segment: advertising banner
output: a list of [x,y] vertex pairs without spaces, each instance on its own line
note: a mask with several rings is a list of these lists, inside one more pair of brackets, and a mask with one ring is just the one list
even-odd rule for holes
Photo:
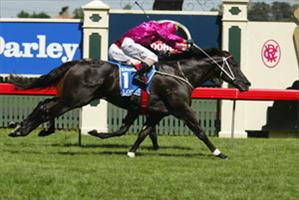
[[52,69],[60,65],[65,62],[82,58],[82,27],[81,23],[57,22],[1,22],[0,24],[0,74],[43,74],[47,73]]

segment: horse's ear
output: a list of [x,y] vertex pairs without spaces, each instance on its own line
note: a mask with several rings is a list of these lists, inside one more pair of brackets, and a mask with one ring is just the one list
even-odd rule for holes
[[194,45],[190,45],[187,50],[186,52],[196,54],[201,52],[197,46],[193,44]]
[[230,52],[226,51],[222,51],[224,57],[232,57],[232,54]]

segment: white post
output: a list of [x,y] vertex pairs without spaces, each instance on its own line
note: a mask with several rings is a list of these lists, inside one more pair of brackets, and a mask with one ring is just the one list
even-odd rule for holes
[[[242,44],[246,44],[246,37],[243,37],[246,35],[248,19],[247,21],[247,9],[249,0],[222,0],[223,4],[222,33],[222,48],[231,52],[236,60],[240,63],[242,71],[246,74],[246,66],[244,58],[245,56],[243,51],[246,47]],[[221,130],[219,133],[219,137],[231,137],[231,131],[234,131],[234,137],[247,137],[247,134],[245,130],[245,106],[244,102],[236,102],[236,108],[234,128],[231,122],[233,113],[232,112],[234,106],[232,101],[222,101],[221,114]]]
[[[84,14],[83,31],[83,58],[99,59],[103,60],[107,60],[108,50],[108,40],[109,18],[109,13],[110,7],[101,1],[99,0],[94,0],[83,6],[82,6]],[[95,129],[101,132],[108,132],[107,119],[107,102],[103,100],[99,101],[92,101],[89,105],[82,107],[80,114],[80,125],[81,133],[85,134],[89,131]]]

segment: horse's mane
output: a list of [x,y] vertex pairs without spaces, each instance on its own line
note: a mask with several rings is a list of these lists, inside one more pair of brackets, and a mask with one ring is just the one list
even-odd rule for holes
[[[207,57],[201,50],[194,46],[191,46],[187,51],[177,54],[164,54],[159,56],[159,60],[162,61],[166,61],[179,60],[186,59],[194,57],[199,58],[205,58]],[[208,49],[203,49],[208,55],[213,56],[217,55],[220,56],[224,56],[224,54],[225,52],[219,49],[214,48],[210,48]]]

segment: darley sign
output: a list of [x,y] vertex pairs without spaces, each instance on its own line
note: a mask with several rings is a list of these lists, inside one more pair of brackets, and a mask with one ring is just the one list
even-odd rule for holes
[[51,43],[47,45],[46,40],[46,35],[37,35],[37,42],[24,42],[20,44],[14,41],[6,42],[4,38],[0,36],[0,55],[2,55],[7,58],[13,58],[11,57],[18,58],[54,58],[52,59],[61,58],[62,63],[63,62],[67,62],[72,60],[78,48],[79,44],[69,44],[65,43],[61,44],[56,42]]
[[73,23],[27,22],[0,22],[0,74],[43,74],[60,65],[61,63],[81,58],[81,44],[82,38],[81,23]]

